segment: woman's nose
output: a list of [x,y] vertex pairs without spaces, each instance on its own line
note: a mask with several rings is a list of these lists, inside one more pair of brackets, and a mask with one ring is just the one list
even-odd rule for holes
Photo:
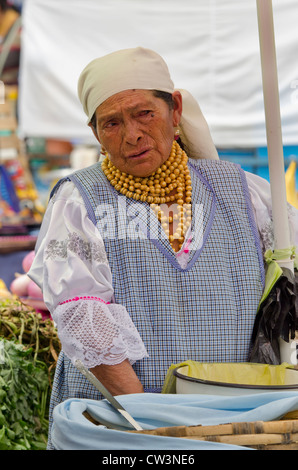
[[123,130],[124,138],[126,142],[132,145],[136,145],[139,140],[142,136],[142,131],[140,128],[139,123],[138,123],[132,119],[130,120],[129,120],[124,123]]

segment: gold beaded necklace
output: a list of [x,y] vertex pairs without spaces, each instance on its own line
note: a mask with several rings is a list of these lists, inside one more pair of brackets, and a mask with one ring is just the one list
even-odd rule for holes
[[129,198],[139,201],[149,203],[158,218],[165,233],[168,237],[173,248],[177,251],[177,245],[174,240],[178,240],[179,251],[184,241],[186,232],[191,223],[191,200],[192,192],[191,179],[187,163],[188,159],[187,155],[181,148],[178,143],[174,140],[170,155],[166,162],[148,177],[137,177],[120,171],[114,166],[107,155],[102,164],[103,171],[112,186],[119,192]]

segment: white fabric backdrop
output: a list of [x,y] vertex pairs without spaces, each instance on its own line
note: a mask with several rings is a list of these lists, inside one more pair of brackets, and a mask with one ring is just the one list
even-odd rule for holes
[[[23,36],[19,107],[20,133],[24,136],[38,136],[94,142],[76,94],[77,79],[83,67],[93,58],[122,48],[142,46],[154,49],[164,57],[168,64],[176,87],[188,89],[197,98],[209,124],[215,144],[219,147],[253,147],[266,145],[266,140],[256,6],[255,0],[136,0],[50,0],[25,0],[23,11]],[[283,140],[285,145],[298,144],[298,0],[273,0],[276,43],[279,77]]]

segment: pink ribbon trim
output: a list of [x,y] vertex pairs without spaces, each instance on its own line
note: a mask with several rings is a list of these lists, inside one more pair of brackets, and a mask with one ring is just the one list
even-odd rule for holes
[[78,297],[78,296],[71,299],[68,299],[64,301],[59,303],[59,305],[60,305],[71,302],[75,301],[84,300],[93,300],[101,302],[105,304],[110,304],[110,302],[107,302],[100,298],[93,296],[82,296]]

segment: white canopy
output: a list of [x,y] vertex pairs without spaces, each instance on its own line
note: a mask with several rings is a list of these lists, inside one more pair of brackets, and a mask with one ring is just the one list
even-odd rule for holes
[[[256,2],[252,0],[187,0],[183,2],[176,0],[110,0],[106,2],[90,0],[26,0],[23,9],[23,34],[19,108],[20,130],[22,136],[40,136],[95,143],[78,99],[76,90],[78,77],[83,67],[94,58],[121,48],[140,46],[152,48],[162,55],[167,62],[176,88],[187,88],[197,99],[209,124],[214,142],[219,147],[247,147],[266,146],[266,133],[256,7]],[[298,145],[298,5],[297,0],[273,0],[283,139],[285,145]]]

